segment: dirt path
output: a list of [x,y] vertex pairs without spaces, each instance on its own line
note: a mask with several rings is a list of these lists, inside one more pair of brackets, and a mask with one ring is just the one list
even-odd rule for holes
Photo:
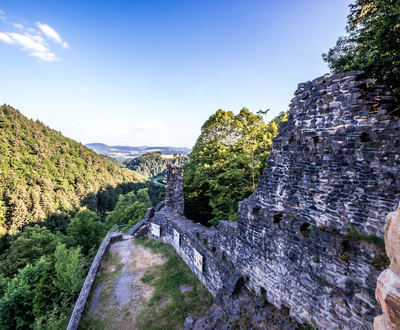
[[137,329],[135,326],[135,317],[141,308],[153,295],[153,287],[141,282],[140,280],[145,272],[157,265],[163,264],[166,260],[161,254],[154,253],[151,250],[140,245],[135,245],[131,239],[119,241],[112,244],[101,266],[94,285],[91,298],[86,309],[85,315],[81,325],[81,329]]

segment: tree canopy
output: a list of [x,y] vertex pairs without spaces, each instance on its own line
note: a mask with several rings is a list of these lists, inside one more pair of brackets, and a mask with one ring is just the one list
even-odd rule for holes
[[131,192],[125,195],[121,195],[116,205],[114,210],[107,215],[106,220],[107,227],[111,227],[116,224],[127,224],[134,225],[144,217],[148,208],[152,206],[152,204],[148,192],[148,188],[137,190],[137,193]]
[[113,209],[120,193],[124,192],[124,185],[131,188],[133,182],[143,181],[143,177],[132,171],[121,168],[79,143],[63,136],[60,132],[51,129],[39,121],[33,121],[28,119],[17,110],[4,104],[0,110],[0,235],[17,233],[22,227],[29,223],[42,221],[59,212],[69,212],[80,207],[83,202],[89,205],[92,210],[103,212]]
[[340,37],[335,46],[323,55],[323,59],[328,63],[333,72],[340,72],[354,70],[364,70],[368,76],[374,78],[380,83],[384,83],[390,88],[400,97],[400,2],[397,0],[356,0],[350,7],[350,13],[348,16],[347,35]]
[[286,114],[282,114],[267,125],[261,116],[252,113],[244,107],[237,116],[231,111],[219,110],[214,114],[203,124],[200,135],[190,155],[189,162],[185,164],[184,180],[185,206],[186,214],[189,218],[207,224],[217,224],[221,219],[236,220],[237,216],[237,206],[239,201],[249,196],[255,187],[262,172],[266,166],[273,139],[278,131],[279,122],[286,118]]
[[181,165],[187,161],[188,157],[184,155],[180,155],[166,156],[161,154],[161,152],[150,152],[138,157],[125,162],[125,166],[130,169],[133,170],[147,178],[153,177],[166,171],[167,164],[177,164]]

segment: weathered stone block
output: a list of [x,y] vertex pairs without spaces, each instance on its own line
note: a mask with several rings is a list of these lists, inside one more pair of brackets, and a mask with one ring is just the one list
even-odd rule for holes
[[391,262],[390,265],[390,269],[400,277],[400,203],[396,211],[391,213],[387,217],[386,221],[385,234],[385,241],[386,253],[389,258]]
[[376,298],[381,305],[384,313],[388,322],[394,327],[400,328],[400,277],[393,272],[389,269],[386,269],[378,278],[376,292]]

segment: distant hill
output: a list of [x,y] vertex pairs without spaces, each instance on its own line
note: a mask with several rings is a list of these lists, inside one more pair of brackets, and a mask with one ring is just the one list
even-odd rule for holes
[[176,154],[185,155],[189,154],[192,150],[190,148],[180,147],[172,147],[168,146],[160,147],[138,146],[109,146],[105,144],[101,143],[90,143],[85,145],[99,154],[104,155],[118,159],[123,160],[134,158],[138,157],[150,152],[159,152],[164,155],[172,155]]
[[124,162],[124,165],[128,168],[137,172],[147,178],[151,178],[161,174],[160,178],[157,178],[157,181],[162,180],[165,175],[167,164],[177,164],[181,165],[188,160],[188,156],[184,155],[163,155],[159,152],[150,152],[141,156]]
[[32,121],[24,116],[17,110],[4,104],[0,109],[0,236],[6,233],[16,233],[20,228],[29,223],[41,221],[58,212],[68,212],[81,206],[83,202],[92,209],[101,212],[107,211],[116,201],[120,193],[134,182],[144,181],[140,175],[128,169],[119,167],[114,163],[74,140],[65,137],[59,132],[51,129],[39,121]]

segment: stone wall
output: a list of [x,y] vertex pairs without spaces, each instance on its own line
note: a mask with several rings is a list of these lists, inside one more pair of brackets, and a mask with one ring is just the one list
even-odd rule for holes
[[[183,206],[181,199],[182,173],[175,168],[169,170],[166,202],[148,214],[148,221],[161,226],[161,237],[150,237],[174,244],[174,230],[180,233],[180,245],[176,250],[216,298],[231,293],[239,281],[244,279],[252,290],[263,295],[277,308],[288,310],[291,317],[297,321],[313,324],[320,328],[372,328],[373,318],[381,312],[374,296],[377,276],[384,267],[385,251],[375,241],[384,234],[385,215],[396,209],[393,200],[400,198],[400,130],[399,109],[393,96],[371,80],[365,79],[362,72],[349,72],[320,78],[299,85],[291,104],[287,122],[282,125],[273,145],[268,166],[252,196],[240,203],[238,223],[222,222],[218,228],[207,228],[193,223],[182,216]],[[199,272],[194,265],[194,249],[203,256],[203,271]],[[176,190],[180,202],[176,203],[174,197]],[[351,236],[349,230],[357,234]]]
[[282,126],[274,143],[268,164],[256,190],[250,199],[259,205],[262,212],[281,214],[283,210],[290,210],[290,217],[315,226],[346,233],[347,228],[352,225],[362,232],[374,233],[383,238],[385,216],[396,207],[394,200],[400,196],[400,177],[399,173],[400,159],[400,122],[398,117],[400,110],[393,96],[371,80],[365,79],[363,73],[359,71],[320,77],[310,82],[299,84],[291,103],[288,120]]
[[375,280],[379,273],[379,260],[384,259],[384,251],[375,245],[352,239],[347,235],[349,229],[360,233],[360,239],[371,233],[383,238],[385,216],[396,208],[395,200],[400,196],[400,122],[394,97],[372,81],[364,78],[362,71],[322,77],[300,85],[290,106],[288,121],[283,124],[274,143],[268,164],[253,195],[239,204],[238,234],[242,242],[240,264],[241,272],[249,276],[254,289],[261,288],[266,291],[268,300],[276,306],[286,306],[293,317],[323,327],[370,327],[374,316],[380,311],[374,298]]
[[167,182],[166,193],[165,204],[175,210],[178,214],[183,215],[184,211],[184,198],[182,180],[183,169],[179,165],[169,164],[167,167],[167,176],[171,179]]
[[80,292],[79,296],[76,302],[67,327],[67,330],[74,330],[78,329],[79,324],[81,320],[92,286],[104,256],[109,247],[112,242],[122,239],[122,234],[118,232],[109,232],[103,240],[98,250],[90,268]]

